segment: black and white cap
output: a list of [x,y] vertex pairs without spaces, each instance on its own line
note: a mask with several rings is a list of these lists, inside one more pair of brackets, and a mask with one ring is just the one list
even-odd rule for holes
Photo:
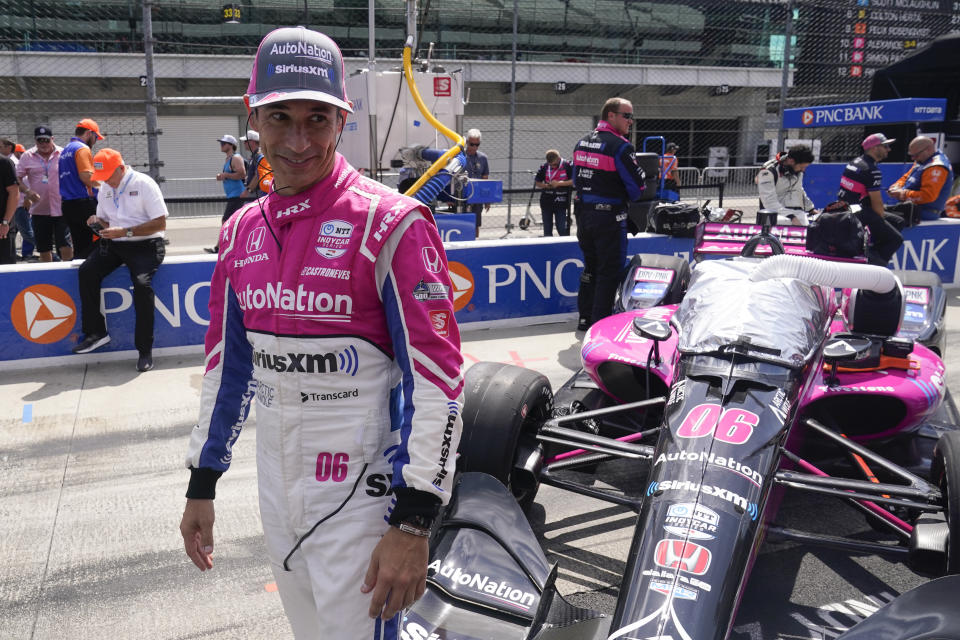
[[247,91],[248,107],[253,108],[281,101],[301,99],[327,103],[353,113],[346,94],[344,67],[340,49],[328,36],[301,26],[276,29],[265,36],[259,46]]

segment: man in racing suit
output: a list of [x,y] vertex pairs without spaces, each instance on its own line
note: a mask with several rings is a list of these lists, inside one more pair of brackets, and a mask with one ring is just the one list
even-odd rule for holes
[[847,164],[842,174],[837,199],[852,204],[860,204],[861,210],[857,215],[863,225],[869,228],[871,239],[867,252],[869,263],[885,266],[903,243],[903,239],[898,229],[902,227],[903,219],[893,214],[885,213],[881,196],[882,184],[882,176],[877,164],[889,155],[890,145],[895,139],[887,139],[881,132],[866,137],[861,145],[865,153]]
[[629,201],[638,201],[643,193],[645,174],[634,157],[634,148],[626,137],[633,119],[633,105],[623,98],[610,98],[603,106],[599,123],[595,129],[580,140],[575,147],[573,186],[576,191],[575,208],[578,242],[584,256],[584,269],[581,276],[578,298],[579,321],[577,331],[586,330],[593,323],[611,314],[616,291],[623,271],[626,257],[627,206]]
[[778,224],[808,226],[808,214],[814,212],[814,205],[803,188],[803,173],[815,158],[809,147],[802,145],[796,145],[787,152],[765,163],[756,177],[761,208],[778,212]]
[[[199,422],[191,436],[186,463],[191,473],[181,531],[188,556],[202,570],[212,568],[215,483],[231,462],[232,450],[253,401],[257,403],[257,460],[260,507],[267,549],[281,599],[296,638],[397,639],[400,612],[424,593],[428,558],[427,536],[438,508],[450,495],[461,426],[462,360],[444,249],[428,208],[360,175],[335,150],[350,105],[346,97],[341,50],[323,34],[300,27],[277,29],[266,36],[259,47],[246,99],[263,149],[274,170],[274,188],[266,198],[243,206],[223,225],[210,294],[210,315]],[[316,65],[315,73],[301,72],[304,64]],[[390,491],[372,491],[386,481]]]

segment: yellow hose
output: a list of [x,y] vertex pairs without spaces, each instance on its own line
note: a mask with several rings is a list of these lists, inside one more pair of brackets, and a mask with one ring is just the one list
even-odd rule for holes
[[408,37],[403,50],[403,70],[411,94],[419,110],[429,123],[455,143],[452,147],[430,166],[426,172],[406,191],[404,195],[411,196],[417,192],[424,184],[444,167],[454,157],[463,151],[465,147],[465,139],[461,136],[448,128],[433,116],[424,103],[416,86],[412,69],[412,37]]

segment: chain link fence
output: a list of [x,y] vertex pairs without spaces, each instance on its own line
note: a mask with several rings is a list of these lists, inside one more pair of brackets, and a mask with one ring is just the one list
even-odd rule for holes
[[[857,154],[864,127],[811,128],[780,132],[780,109],[868,100],[874,73],[960,26],[960,4],[952,0],[678,0],[670,2],[638,2],[631,0],[421,0],[414,13],[421,59],[432,42],[432,62],[463,81],[465,103],[458,130],[481,129],[493,179],[503,180],[506,200],[484,216],[484,226],[506,227],[524,214],[530,202],[534,173],[551,147],[568,159],[577,140],[595,126],[602,103],[612,95],[632,100],[636,118],[632,136],[636,147],[659,152],[663,141],[677,143],[681,185],[697,184],[710,167],[726,167],[727,197],[752,197],[755,168],[776,152],[778,136],[809,142],[822,162],[844,161]],[[368,0],[246,0],[211,3],[194,0],[152,0],[145,15],[143,0],[103,0],[95,5],[69,0],[6,0],[0,20],[0,134],[30,146],[35,125],[51,125],[59,145],[67,143],[79,118],[96,118],[107,138],[102,144],[117,148],[138,170],[149,167],[144,22],[148,14],[152,25],[158,124],[159,175],[168,198],[199,198],[197,203],[176,203],[175,215],[220,215],[219,186],[212,178],[225,161],[216,139],[225,133],[238,137],[246,131],[246,114],[242,101],[255,48],[264,34],[276,27],[301,23],[326,32],[342,46],[349,73],[364,67],[369,56]],[[377,69],[397,67],[408,25],[407,4],[399,0],[374,2]],[[395,169],[381,165],[379,175],[386,184],[396,184]],[[787,48],[791,65],[783,69]]]

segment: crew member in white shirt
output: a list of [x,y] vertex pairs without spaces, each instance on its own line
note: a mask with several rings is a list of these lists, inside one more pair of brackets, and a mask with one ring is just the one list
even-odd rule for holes
[[152,353],[155,305],[152,278],[165,256],[164,237],[168,212],[159,187],[152,178],[125,165],[119,152],[108,147],[96,153],[93,161],[94,171],[92,179],[102,183],[98,194],[97,213],[86,221],[101,238],[79,269],[79,278],[83,339],[73,349],[73,353],[87,353],[110,343],[104,316],[100,309],[101,283],[106,276],[123,264],[129,269],[133,286],[133,302],[136,316],[134,343],[139,353],[137,370],[143,372],[153,368]]

